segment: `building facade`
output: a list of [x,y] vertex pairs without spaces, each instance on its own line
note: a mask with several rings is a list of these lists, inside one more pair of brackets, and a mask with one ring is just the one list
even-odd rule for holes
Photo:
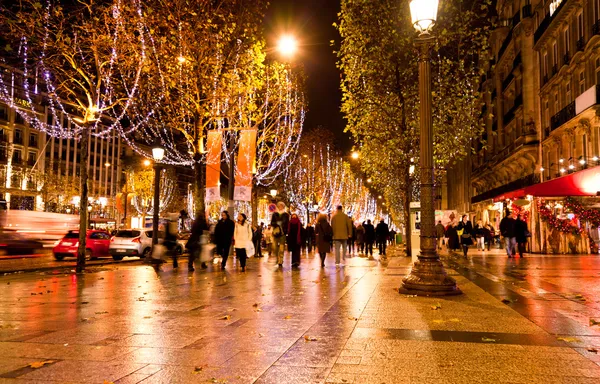
[[527,216],[533,235],[529,245],[533,252],[571,253],[588,252],[590,248],[586,233],[589,223],[573,222],[573,235],[548,225],[547,209],[539,210],[542,205],[550,210],[560,220],[575,219],[560,201],[570,197],[578,198],[585,207],[600,203],[595,197],[600,188],[600,162],[600,120],[598,116],[600,73],[600,0],[570,0],[538,1],[516,0],[497,2],[498,27],[493,31],[489,59],[480,85],[484,104],[481,117],[486,122],[486,131],[475,142],[475,154],[449,171],[449,181],[466,181],[466,185],[450,185],[449,190],[450,207],[466,212],[497,227],[505,208],[513,208]]

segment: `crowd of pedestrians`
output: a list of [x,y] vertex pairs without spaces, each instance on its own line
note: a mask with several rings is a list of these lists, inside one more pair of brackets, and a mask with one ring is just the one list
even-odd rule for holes
[[499,231],[495,230],[491,223],[484,223],[481,219],[473,226],[467,215],[463,215],[458,223],[452,221],[445,227],[440,220],[436,225],[435,230],[438,250],[441,250],[443,245],[446,244],[448,250],[455,251],[461,249],[464,257],[468,257],[468,252],[471,246],[475,244],[477,251],[490,251],[492,245],[502,239],[508,258],[516,257],[517,252],[521,258],[526,251],[528,239],[531,235],[527,227],[527,223],[520,215],[516,215],[512,212],[507,210],[505,217],[501,221],[499,227]]
[[[284,254],[286,250],[290,255],[291,268],[299,268],[302,251],[319,253],[322,268],[328,255],[333,252],[336,266],[342,266],[348,255],[362,255],[372,258],[374,245],[378,246],[380,258],[386,257],[387,246],[395,234],[382,219],[375,227],[370,220],[355,224],[352,218],[345,213],[342,206],[338,206],[330,219],[327,214],[320,213],[315,221],[304,225],[297,214],[288,212],[285,205],[280,202],[272,216],[269,224],[251,225],[245,213],[239,213],[234,222],[227,211],[222,211],[219,221],[210,229],[204,215],[199,215],[193,223],[190,236],[186,246],[188,253],[188,270],[194,271],[194,260],[198,259],[204,269],[208,263],[215,256],[220,258],[220,269],[225,269],[232,253],[238,259],[241,271],[245,271],[248,257],[263,257],[263,248],[269,257],[274,257],[279,268],[284,264]],[[215,245],[209,250],[212,254],[208,257],[206,250],[209,242]],[[177,255],[173,255],[173,267],[178,268]],[[167,229],[166,242],[170,239],[171,230]]]

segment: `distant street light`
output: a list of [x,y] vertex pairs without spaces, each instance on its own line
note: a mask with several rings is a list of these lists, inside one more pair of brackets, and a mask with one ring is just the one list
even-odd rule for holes
[[351,154],[351,158],[355,160],[359,159],[360,155],[359,152],[355,151]]
[[370,178],[369,177],[366,181],[368,182],[366,183],[372,183],[372,179]]
[[277,49],[279,53],[286,57],[290,57],[294,55],[297,51],[298,47],[298,43],[294,36],[288,35],[283,35],[279,40],[277,45]]
[[420,190],[421,218],[420,241],[421,248],[417,260],[414,264],[409,275],[404,278],[399,291],[404,294],[413,294],[427,296],[455,295],[461,293],[457,286],[456,281],[447,275],[437,251],[434,202],[435,198],[434,185],[433,140],[432,116],[431,67],[431,49],[435,42],[435,37],[431,35],[431,29],[436,22],[438,6],[438,0],[411,0],[410,5],[412,22],[419,35],[414,41],[419,50],[419,58],[418,62],[419,72],[420,132]]
[[277,195],[278,191],[275,189],[271,189],[270,192],[270,194],[274,199]]
[[143,161],[143,165],[146,167],[150,166],[151,162],[150,160],[146,159]]
[[160,203],[160,174],[161,168],[160,162],[164,159],[165,150],[163,146],[157,141],[152,148],[152,153],[154,161],[154,188],[153,211],[153,222],[152,245],[153,249],[158,243],[158,231]]

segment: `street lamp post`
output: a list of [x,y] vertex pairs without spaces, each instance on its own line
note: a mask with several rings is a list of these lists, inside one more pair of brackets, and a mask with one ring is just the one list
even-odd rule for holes
[[152,244],[153,249],[158,243],[158,228],[160,205],[160,173],[162,168],[159,162],[163,160],[165,149],[157,142],[152,149],[152,154],[154,161],[154,168],[155,172],[154,179],[153,221]]
[[419,34],[416,44],[419,49],[419,88],[420,110],[420,153],[421,171],[420,175],[421,193],[421,208],[420,253],[409,275],[404,278],[400,289],[400,293],[428,296],[435,296],[454,295],[462,293],[458,288],[454,279],[448,276],[438,255],[435,237],[434,184],[433,149],[432,106],[430,63],[430,50],[435,38],[430,33],[431,28],[436,21],[438,5],[438,0],[412,0],[410,6],[412,21]]

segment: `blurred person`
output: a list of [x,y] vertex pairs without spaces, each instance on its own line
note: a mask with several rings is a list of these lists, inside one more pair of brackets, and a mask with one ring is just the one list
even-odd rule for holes
[[520,259],[523,258],[523,254],[525,253],[528,240],[528,238],[530,235],[527,225],[526,221],[523,220],[520,214],[516,216],[515,227],[515,238]]
[[[206,221],[206,218],[203,212],[197,213],[197,215],[192,225],[190,236],[185,246],[188,251],[188,271],[193,272],[194,270],[194,262],[199,256],[202,250],[203,245],[201,241],[204,231],[208,231],[208,225]],[[202,261],[201,266],[203,268],[207,268],[206,262]]]
[[315,246],[315,231],[314,226],[309,223],[306,228],[306,237],[308,254],[312,252],[313,246]]
[[225,269],[233,239],[235,227],[235,223],[231,220],[228,212],[224,210],[221,214],[221,219],[217,223],[215,227],[214,234],[215,241],[216,247],[216,253],[222,257],[221,269]]
[[263,234],[265,239],[266,247],[266,248],[268,252],[268,256],[270,257],[272,253],[272,248],[273,240],[272,238],[273,230],[271,225],[268,225],[265,230]]
[[376,235],[375,228],[371,222],[369,218],[363,226],[365,231],[365,254],[372,257],[373,255],[373,245],[375,241]]
[[346,257],[346,248],[348,240],[352,235],[352,224],[349,217],[342,211],[342,207],[341,205],[337,207],[336,213],[331,217],[331,225],[333,232],[333,242],[336,261],[336,265],[340,264],[341,252],[344,260]]
[[248,222],[245,214],[239,213],[235,224],[233,240],[236,255],[240,263],[242,273],[246,271],[246,263],[248,256],[247,250],[252,246],[252,230]]
[[458,225],[457,231],[461,232],[460,239],[460,243],[462,247],[464,257],[467,257],[468,250],[470,245],[473,245],[473,239],[472,239],[474,231],[471,221],[468,220],[468,216],[466,214],[462,216],[461,220]]
[[166,248],[168,252],[172,257],[173,261],[173,267],[174,269],[178,268],[178,256],[176,248],[177,247],[178,223],[178,216],[175,214],[168,214],[168,221],[165,227],[165,236],[163,244]]
[[318,216],[316,226],[315,224],[316,244],[316,248],[319,254],[321,261],[321,268],[325,268],[325,262],[326,256],[331,250],[331,243],[333,240],[333,231],[329,223],[325,214],[321,213]]
[[441,221],[442,220],[439,220],[435,227],[436,233],[436,237],[438,250],[442,250],[442,245],[444,238],[445,233],[445,229]]
[[255,257],[258,258],[264,257],[262,255],[262,250],[261,252],[262,245],[263,229],[260,225],[258,226],[253,226],[253,232],[252,239],[255,250]]
[[478,220],[475,226],[474,230],[476,241],[477,246],[477,250],[485,251],[485,232],[482,220]]
[[363,224],[359,223],[359,224],[356,228],[356,243],[358,251],[358,253],[363,254],[364,254],[364,247],[365,243],[364,239],[365,235],[365,230],[363,226]]
[[516,221],[511,211],[507,210],[505,217],[501,220],[500,225],[500,234],[504,237],[505,246],[508,258],[516,256],[515,248],[516,246],[516,242],[515,227]]
[[356,237],[356,227],[353,222],[352,217],[349,217],[351,223],[352,231],[347,243],[348,247],[348,252],[351,256],[354,253]]
[[389,226],[385,223],[383,217],[378,224],[375,230],[376,234],[376,239],[378,244],[380,256],[386,256],[386,248],[389,235]]
[[293,213],[291,216],[288,226],[287,237],[288,250],[291,254],[291,264],[292,268],[297,268],[300,263],[300,253],[302,242],[302,225],[299,219],[297,214]]

